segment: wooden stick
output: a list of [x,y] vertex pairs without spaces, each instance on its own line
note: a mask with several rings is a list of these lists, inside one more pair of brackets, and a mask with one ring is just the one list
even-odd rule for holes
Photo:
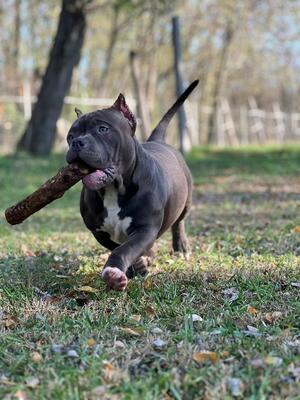
[[23,200],[5,210],[5,216],[8,223],[12,225],[18,224],[22,222],[31,215],[38,211],[53,201],[63,196],[66,191],[84,177],[92,171],[88,167],[73,163],[62,168],[55,176],[48,180],[34,192]]

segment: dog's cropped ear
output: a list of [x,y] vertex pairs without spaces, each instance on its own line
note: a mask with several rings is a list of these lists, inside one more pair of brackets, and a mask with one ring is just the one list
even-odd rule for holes
[[75,108],[74,110],[77,116],[77,118],[80,118],[83,114],[81,110],[76,107]]
[[136,128],[136,119],[134,115],[129,108],[126,102],[125,98],[121,92],[113,105],[113,109],[114,108],[121,112],[128,122],[131,128],[132,133],[132,137],[134,135]]

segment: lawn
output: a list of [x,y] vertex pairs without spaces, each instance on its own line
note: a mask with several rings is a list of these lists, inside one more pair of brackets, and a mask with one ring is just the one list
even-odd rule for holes
[[[18,226],[12,227],[0,219],[0,399],[108,399],[188,400],[193,399],[300,399],[300,146],[279,148],[249,148],[234,150],[195,149],[188,158],[195,180],[194,203],[187,225],[193,254],[188,261],[171,254],[169,233],[158,241],[157,258],[149,276],[145,279],[132,279],[125,294],[107,291],[98,275],[107,255],[84,227],[78,210],[80,183],[63,197]],[[62,155],[33,159],[20,155],[0,157],[1,216],[6,207],[30,193],[65,163]]]

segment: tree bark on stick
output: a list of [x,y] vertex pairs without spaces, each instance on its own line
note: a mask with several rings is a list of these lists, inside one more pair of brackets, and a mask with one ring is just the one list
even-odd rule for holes
[[55,176],[48,180],[32,194],[16,204],[10,207],[5,212],[6,221],[12,225],[18,224],[22,222],[31,215],[55,200],[63,196],[66,191],[90,172],[90,168],[76,163],[74,163],[66,166],[59,170],[59,171]]
[[23,149],[33,154],[48,154],[51,150],[54,142],[56,131],[56,123],[62,110],[64,98],[70,87],[73,69],[78,64],[85,34],[86,27],[85,6],[88,0],[63,0],[57,31],[53,46],[50,53],[49,62],[42,83],[38,98],[33,110],[32,116],[18,145],[18,149]]

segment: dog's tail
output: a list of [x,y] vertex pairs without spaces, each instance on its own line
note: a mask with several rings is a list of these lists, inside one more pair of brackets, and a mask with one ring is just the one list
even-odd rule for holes
[[190,94],[198,84],[200,80],[194,80],[189,86],[166,113],[154,129],[151,134],[147,141],[164,141],[165,139],[165,135],[167,127],[169,124],[172,118]]

